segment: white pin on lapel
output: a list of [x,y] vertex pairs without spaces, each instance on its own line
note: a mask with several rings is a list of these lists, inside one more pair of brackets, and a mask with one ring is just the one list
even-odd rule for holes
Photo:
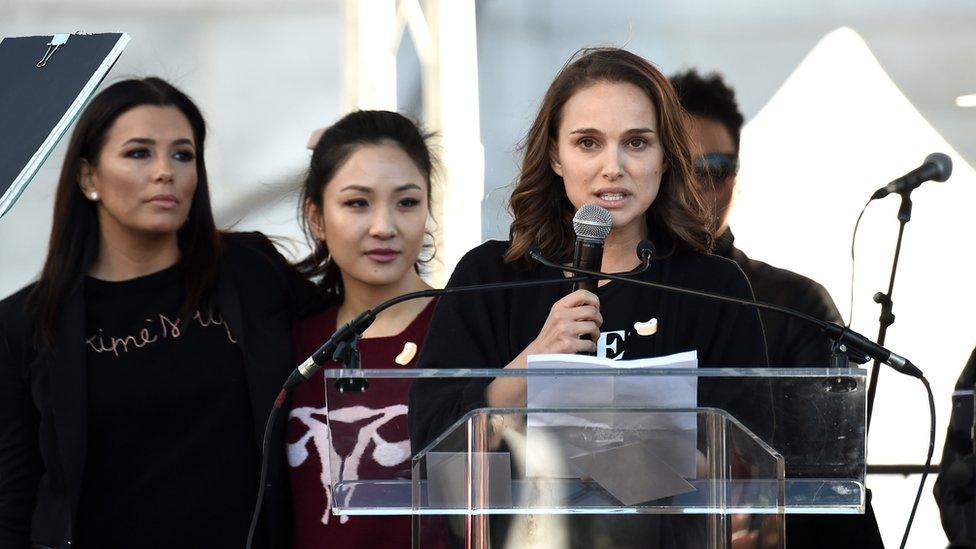
[[406,342],[402,351],[395,357],[394,361],[399,365],[404,366],[410,363],[417,353],[418,348],[416,344],[412,342]]
[[644,322],[637,322],[633,324],[634,328],[638,335],[643,336],[648,336],[652,335],[657,332],[658,322],[656,318],[652,318],[648,321]]

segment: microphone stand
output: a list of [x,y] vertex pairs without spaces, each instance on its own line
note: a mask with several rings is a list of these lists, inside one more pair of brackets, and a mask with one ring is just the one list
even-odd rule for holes
[[[872,299],[882,307],[879,319],[879,331],[876,343],[883,347],[885,343],[887,330],[895,321],[892,298],[893,290],[900,254],[905,226],[911,220],[912,208],[911,193],[914,189],[910,188],[900,192],[901,202],[897,217],[899,221],[899,227],[889,281],[887,293],[877,292]],[[876,358],[872,365],[867,396],[867,420],[866,427],[869,431],[880,370],[880,363]]]
[[[333,354],[333,360],[343,364],[344,369],[353,370],[362,370],[361,360],[357,345],[360,338],[358,333],[353,333],[349,340],[340,342],[337,346]],[[364,377],[358,377],[337,379],[334,386],[341,392],[364,392],[369,386],[368,380]]]

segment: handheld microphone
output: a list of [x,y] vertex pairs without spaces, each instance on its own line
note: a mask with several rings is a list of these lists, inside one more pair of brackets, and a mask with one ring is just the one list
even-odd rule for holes
[[[573,225],[577,238],[575,243],[573,264],[574,268],[592,271],[600,271],[602,266],[603,244],[612,227],[612,218],[609,211],[595,204],[585,204],[574,214]],[[573,291],[583,289],[592,292],[596,292],[598,285],[598,280],[594,278],[589,278],[573,284]],[[594,352],[581,351],[577,354],[594,355]],[[581,339],[591,340],[590,335],[581,335]]]
[[[609,211],[595,204],[585,204],[575,214],[573,220],[574,231],[577,237],[575,245],[573,267],[591,271],[600,271],[602,266],[603,244],[612,227],[612,218]],[[599,283],[596,279],[589,279],[581,282],[574,283],[573,290],[584,289],[594,293]]]
[[930,180],[938,182],[945,182],[952,173],[952,161],[948,155],[936,152],[928,155],[922,165],[874,192],[871,198],[873,200],[881,198],[893,193],[901,193],[915,189],[923,183]]

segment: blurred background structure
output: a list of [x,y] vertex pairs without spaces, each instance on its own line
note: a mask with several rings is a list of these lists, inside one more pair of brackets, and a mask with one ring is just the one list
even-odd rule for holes
[[[976,340],[973,239],[976,234],[976,106],[976,3],[971,0],[869,0],[846,2],[752,0],[675,2],[550,0],[128,0],[0,0],[0,36],[50,35],[57,32],[127,31],[133,39],[106,82],[132,76],[159,75],[177,84],[199,103],[209,124],[208,163],[219,225],[278,235],[295,256],[304,250],[296,220],[298,187],[310,154],[304,147],[309,134],[353,108],[388,108],[411,114],[437,133],[442,172],[434,192],[440,265],[431,278],[442,283],[462,253],[487,238],[506,238],[509,218],[504,208],[518,163],[516,149],[552,77],[575,50],[588,45],[622,45],[652,60],[667,74],[689,67],[720,71],[735,88],[748,123],[743,135],[738,203],[731,221],[739,246],[751,256],[810,276],[825,285],[846,317],[851,296],[850,237],[856,216],[874,189],[917,166],[930,151],[951,154],[956,169],[947,184],[928,183],[915,192],[914,220],[907,229],[895,292],[896,322],[888,334],[887,346],[917,363],[933,383],[939,416],[936,463],[941,449],[952,387]],[[7,295],[31,280],[42,265],[63,141],[11,212],[0,221],[0,295]],[[929,424],[924,393],[919,383],[884,370],[879,385],[868,454],[870,464],[922,463]],[[858,233],[852,328],[874,337],[879,310],[870,296],[885,289],[897,230],[895,197],[870,206]],[[886,545],[898,545],[918,477],[868,476]],[[945,545],[929,478],[909,546],[929,548]]]

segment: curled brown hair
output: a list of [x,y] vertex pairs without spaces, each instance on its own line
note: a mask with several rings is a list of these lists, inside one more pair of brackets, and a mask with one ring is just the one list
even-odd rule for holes
[[708,252],[712,246],[712,236],[709,231],[711,213],[703,200],[700,184],[694,174],[688,136],[684,124],[685,115],[674,90],[665,76],[647,60],[622,48],[582,48],[570,58],[555,78],[544,96],[539,112],[519,148],[523,153],[522,165],[509,204],[514,219],[510,228],[510,245],[505,255],[505,262],[517,261],[535,244],[546,257],[564,263],[572,260],[575,238],[571,221],[576,210],[567,197],[563,181],[553,170],[550,162],[557,145],[558,130],[564,105],[578,90],[598,82],[617,82],[633,84],[645,92],[655,106],[659,136],[667,169],[662,176],[660,192],[645,214],[650,235],[656,237],[667,236],[667,248]]

